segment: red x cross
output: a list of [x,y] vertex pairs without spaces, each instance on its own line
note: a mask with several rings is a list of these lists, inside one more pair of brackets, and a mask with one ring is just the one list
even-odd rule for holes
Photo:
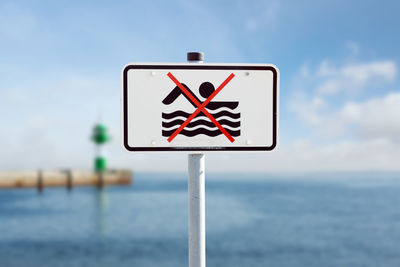
[[232,80],[235,75],[232,72],[223,83],[202,103],[199,102],[180,82],[169,72],[167,75],[191,100],[198,107],[176,131],[167,139],[169,143],[188,125],[193,118],[197,116],[197,115],[201,110],[218,128],[231,142],[235,141],[234,139],[220,124],[205,108],[210,101]]

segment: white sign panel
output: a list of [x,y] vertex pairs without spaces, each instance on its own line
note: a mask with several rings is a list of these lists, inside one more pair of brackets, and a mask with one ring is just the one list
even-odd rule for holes
[[257,64],[253,65],[247,64],[201,64],[197,63],[175,64],[161,64],[137,63],[128,65],[123,69],[122,78],[122,95],[123,139],[124,147],[130,151],[213,151],[217,150],[240,151],[267,151],[275,148],[277,140],[279,76],[278,70],[274,65]]

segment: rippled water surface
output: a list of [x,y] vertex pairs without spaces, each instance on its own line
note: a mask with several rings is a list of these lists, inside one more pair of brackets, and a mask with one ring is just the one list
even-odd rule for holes
[[[294,178],[257,175],[207,175],[206,192],[207,266],[308,266],[372,266],[400,267],[400,177],[383,175],[365,179],[361,176],[336,179],[320,177],[308,178]],[[75,188],[71,194],[64,189],[47,189],[40,195],[33,189],[0,191],[0,266],[187,266],[187,186],[185,174],[169,175],[138,173],[131,187],[111,187],[102,192],[92,188]]]

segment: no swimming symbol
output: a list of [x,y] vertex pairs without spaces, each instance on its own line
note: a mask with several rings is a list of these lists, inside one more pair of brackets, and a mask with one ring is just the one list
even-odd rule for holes
[[[240,137],[240,113],[233,113],[240,103],[236,101],[224,102],[211,101],[235,76],[232,72],[221,85],[215,90],[214,85],[209,82],[204,82],[199,86],[199,94],[207,100],[202,103],[199,99],[185,84],[181,83],[170,73],[166,75],[177,85],[165,98],[162,103],[166,105],[170,105],[182,94],[196,109],[192,114],[179,110],[169,113],[162,113],[162,135],[170,142],[179,134],[190,137],[202,134],[213,137],[223,134],[232,142],[236,141],[233,137]],[[186,120],[181,119],[182,117]],[[208,119],[203,117],[208,117]]]

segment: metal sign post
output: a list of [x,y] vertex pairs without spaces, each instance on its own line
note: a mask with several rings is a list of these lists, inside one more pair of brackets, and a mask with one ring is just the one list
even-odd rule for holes
[[205,267],[206,258],[205,255],[205,154],[188,154],[188,161],[189,177],[188,184],[188,199],[189,237],[189,267]]
[[125,66],[122,71],[122,121],[123,145],[126,150],[133,152],[161,152],[188,153],[188,203],[189,267],[206,267],[205,234],[205,158],[204,151],[211,153],[249,151],[272,151],[277,143],[278,121],[279,70],[272,64],[247,64],[203,63],[203,53],[194,52],[187,54],[188,63],[132,63]]
[[[205,240],[205,154],[188,154],[188,169],[189,173],[188,188],[188,213],[189,229],[188,233],[189,237],[189,267],[206,267]],[[203,53],[188,53],[187,58],[189,62],[196,63],[203,63]]]

